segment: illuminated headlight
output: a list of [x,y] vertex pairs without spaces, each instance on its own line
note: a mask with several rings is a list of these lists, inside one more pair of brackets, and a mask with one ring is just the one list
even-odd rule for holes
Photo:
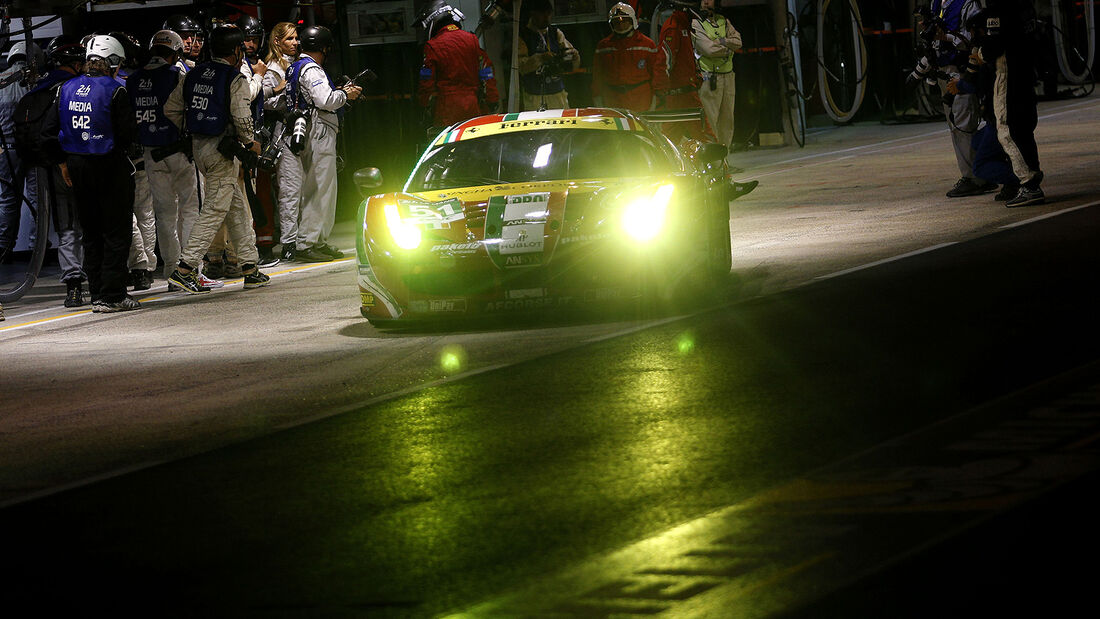
[[416,225],[402,220],[396,203],[387,203],[384,207],[384,214],[388,229],[396,245],[401,249],[410,250],[416,249],[421,244],[421,229]]
[[622,225],[625,232],[633,239],[644,242],[654,239],[661,231],[664,225],[666,212],[674,187],[671,183],[659,187],[654,194],[636,197],[629,201],[622,213]]

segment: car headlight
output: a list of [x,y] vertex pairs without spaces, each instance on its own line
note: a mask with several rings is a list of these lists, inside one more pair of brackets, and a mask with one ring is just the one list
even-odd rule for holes
[[401,217],[396,203],[391,202],[384,205],[384,214],[388,229],[396,245],[401,249],[410,250],[416,249],[420,245],[422,237],[420,228],[415,224],[404,221]]
[[675,186],[671,184],[660,185],[652,195],[644,195],[632,198],[622,213],[621,223],[626,234],[635,240],[645,242],[654,239],[661,231],[665,222],[666,211]]

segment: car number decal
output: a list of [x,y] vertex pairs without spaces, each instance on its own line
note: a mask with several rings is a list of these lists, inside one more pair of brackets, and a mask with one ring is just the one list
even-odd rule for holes
[[423,225],[433,228],[443,228],[447,224],[464,219],[465,215],[460,201],[456,197],[440,202],[427,202],[416,200],[399,200],[399,207],[408,214],[402,217],[409,222]]

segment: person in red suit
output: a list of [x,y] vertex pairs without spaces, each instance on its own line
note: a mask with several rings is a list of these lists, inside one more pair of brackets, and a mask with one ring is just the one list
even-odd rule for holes
[[598,105],[628,109],[635,112],[644,112],[652,109],[654,92],[668,90],[667,64],[662,50],[653,41],[638,30],[638,22],[634,8],[622,1],[612,7],[609,13],[609,24],[613,33],[597,43],[593,68],[592,91]]
[[443,127],[493,111],[498,104],[499,96],[492,64],[487,54],[481,49],[477,36],[459,28],[464,16],[460,11],[440,0],[426,6],[418,20],[418,25],[426,31],[427,39],[424,45],[424,59],[420,74],[418,97],[419,104],[431,113],[433,127]]
[[[658,109],[702,109],[702,103],[698,93],[702,80],[697,67],[692,36],[692,21],[698,18],[694,9],[699,6],[701,0],[673,0],[674,10],[661,28],[659,38],[668,63],[668,91],[658,93]],[[702,123],[668,123],[664,125],[664,132],[675,141],[685,135],[703,141],[715,142],[716,138],[704,116]]]

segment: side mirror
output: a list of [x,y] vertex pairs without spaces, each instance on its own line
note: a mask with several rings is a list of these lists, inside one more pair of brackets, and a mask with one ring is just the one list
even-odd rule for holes
[[374,193],[372,190],[382,185],[383,181],[382,173],[378,168],[372,167],[368,167],[357,170],[353,175],[354,181],[360,193],[364,198]]
[[728,154],[728,147],[717,143],[708,142],[702,144],[697,154],[699,161],[703,163],[708,163],[724,159]]

